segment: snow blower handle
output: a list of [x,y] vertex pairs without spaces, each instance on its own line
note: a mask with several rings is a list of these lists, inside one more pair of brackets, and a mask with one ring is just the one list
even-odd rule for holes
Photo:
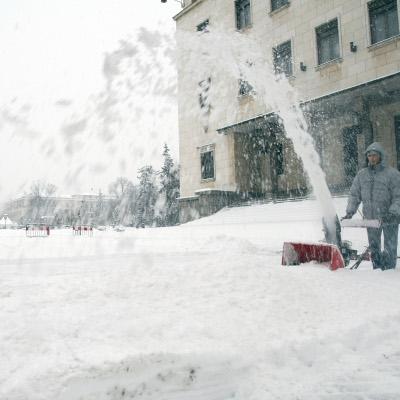
[[341,221],[343,222],[341,223],[342,227],[351,228],[380,228],[382,224],[381,220],[375,219],[356,219],[352,220],[346,219]]
[[341,217],[340,222],[344,221],[345,220],[351,219],[353,215],[348,213],[347,213],[345,216]]

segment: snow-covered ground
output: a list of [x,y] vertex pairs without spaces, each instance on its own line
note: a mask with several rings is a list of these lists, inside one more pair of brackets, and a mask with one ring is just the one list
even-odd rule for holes
[[[344,400],[368,399],[385,400],[400,398],[400,271],[374,271],[367,261],[357,270],[340,270],[333,272],[323,265],[311,264],[294,267],[280,266],[283,241],[317,241],[322,239],[320,216],[314,200],[225,209],[208,218],[173,228],[128,229],[124,232],[96,231],[93,237],[75,237],[67,230],[52,231],[49,238],[26,238],[23,230],[0,230],[0,400],[96,400],[137,399],[160,400],[266,400],[270,399],[299,400],[327,399]],[[367,242],[365,230],[346,228],[342,238],[350,240],[361,251]],[[334,200],[339,215],[343,215],[346,199],[340,198]]]

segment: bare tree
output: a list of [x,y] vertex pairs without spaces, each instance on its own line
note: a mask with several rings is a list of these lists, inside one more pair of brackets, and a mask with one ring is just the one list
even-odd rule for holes
[[34,222],[42,222],[41,220],[43,217],[52,215],[54,211],[56,204],[55,200],[51,198],[57,191],[57,187],[53,184],[42,181],[34,181],[31,186],[29,196],[30,194],[30,206],[26,218]]
[[118,177],[116,180],[109,185],[109,193],[119,199],[124,195],[126,191],[132,183],[126,178],[124,177]]
[[112,203],[112,208],[113,208],[111,216],[113,225],[114,224],[132,225],[134,218],[134,211],[135,207],[134,204],[136,200],[136,189],[131,181],[124,177],[119,177],[113,182],[109,186],[109,193],[115,197],[114,201]]

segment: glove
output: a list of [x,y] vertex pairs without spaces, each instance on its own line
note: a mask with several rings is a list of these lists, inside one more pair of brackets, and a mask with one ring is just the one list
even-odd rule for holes
[[381,219],[382,222],[385,223],[391,224],[395,224],[399,222],[399,216],[392,213],[386,213]]
[[342,219],[340,220],[351,219],[353,215],[349,213],[345,213],[347,214],[341,218]]

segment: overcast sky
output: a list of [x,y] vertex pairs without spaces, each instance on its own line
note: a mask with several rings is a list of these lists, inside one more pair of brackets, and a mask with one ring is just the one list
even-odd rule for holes
[[[0,199],[26,191],[31,180],[44,179],[56,184],[62,192],[75,191],[105,190],[113,176],[123,175],[134,179],[138,163],[152,163],[152,157],[161,152],[163,143],[168,140],[175,156],[177,152],[177,129],[174,123],[176,109],[164,110],[164,114],[168,114],[169,132],[160,132],[154,119],[163,113],[156,110],[160,99],[154,99],[154,104],[147,98],[144,104],[140,104],[141,100],[129,97],[130,107],[125,104],[118,108],[119,119],[131,110],[142,117],[140,128],[129,127],[134,131],[129,139],[127,126],[122,127],[120,131],[126,130],[124,142],[113,139],[109,141],[112,151],[104,152],[104,143],[98,144],[95,131],[102,130],[98,109],[101,101],[104,113],[104,103],[115,99],[116,73],[110,78],[105,70],[105,58],[116,62],[119,75],[123,64],[127,74],[137,73],[124,64],[147,58],[141,54],[148,45],[152,46],[156,39],[150,36],[142,37],[141,47],[132,51],[137,37],[137,31],[144,27],[147,32],[172,33],[176,24],[171,18],[181,9],[179,3],[171,0],[165,5],[155,0],[2,0],[0,18],[0,147],[2,164],[0,168]],[[80,153],[76,142],[74,147],[65,145],[65,135],[79,133],[84,152]],[[146,67],[147,75],[140,78],[154,80],[156,75],[171,77],[171,70],[164,73],[153,71],[148,66],[155,61],[149,61]],[[80,160],[86,157],[91,160],[90,168],[82,162],[78,165],[76,158],[79,154]],[[101,159],[101,165],[92,160],[97,151]],[[138,84],[138,78],[130,76],[130,84]],[[126,148],[135,149],[131,159]],[[78,123],[79,129],[74,131],[71,126]],[[132,121],[130,113],[125,120]],[[76,173],[76,185],[72,182]],[[154,118],[149,120],[148,115],[152,114]],[[149,146],[155,148],[149,153]]]

